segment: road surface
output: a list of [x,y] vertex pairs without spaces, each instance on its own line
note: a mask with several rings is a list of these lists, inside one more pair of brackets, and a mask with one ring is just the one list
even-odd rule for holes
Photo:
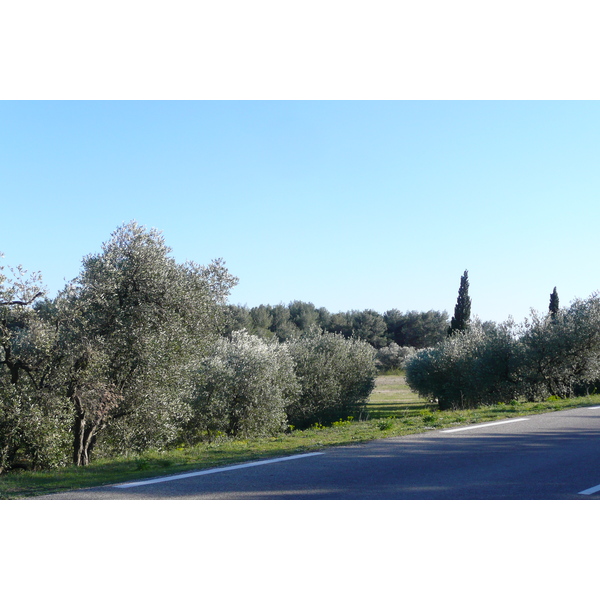
[[451,429],[433,430],[422,434],[384,439],[363,444],[325,449],[319,452],[202,471],[39,497],[34,499],[133,499],[199,499],[266,499],[371,500],[532,499],[589,500],[600,499],[600,406],[582,408]]

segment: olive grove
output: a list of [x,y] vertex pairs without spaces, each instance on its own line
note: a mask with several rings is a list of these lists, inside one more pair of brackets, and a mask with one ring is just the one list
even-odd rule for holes
[[6,468],[19,454],[37,468],[66,463],[69,446],[72,462],[85,466],[98,443],[113,451],[136,450],[163,445],[176,437],[180,425],[189,418],[190,375],[218,337],[224,323],[222,308],[230,288],[236,281],[219,260],[205,267],[192,263],[176,264],[159,232],[145,229],[133,222],[118,228],[99,254],[85,256],[80,275],[52,300],[33,301],[41,295],[34,281],[2,279],[2,317],[0,369],[2,409],[0,417],[0,465]]
[[207,266],[176,262],[159,231],[130,222],[117,229],[98,253],[84,257],[80,273],[54,298],[46,297],[39,274],[29,274],[20,268],[5,272],[0,266],[0,473],[11,468],[51,468],[69,464],[88,465],[93,456],[114,456],[210,439],[215,432],[238,437],[262,436],[358,414],[374,385],[375,369],[374,348],[365,341],[326,332],[317,323],[329,315],[301,301],[273,309],[261,306],[249,313],[227,305],[226,300],[237,280],[218,259]]
[[376,371],[373,348],[363,340],[350,339],[314,328],[287,342],[263,339],[244,331],[234,331],[230,338],[222,338],[217,341],[211,354],[201,364],[196,377],[197,382],[192,402],[193,416],[188,423],[181,439],[189,443],[211,437],[217,432],[232,436],[274,435],[292,428],[304,428],[317,424],[326,426],[337,420],[349,417],[359,417],[374,386]]
[[409,386],[423,397],[438,401],[440,408],[468,408],[480,405],[520,399],[541,400],[551,396],[566,397],[594,391],[600,381],[600,297],[596,293],[585,300],[577,300],[567,308],[540,315],[535,312],[519,326],[510,321],[500,325],[473,323],[469,329],[457,332],[433,348],[422,350],[406,361],[406,375]]

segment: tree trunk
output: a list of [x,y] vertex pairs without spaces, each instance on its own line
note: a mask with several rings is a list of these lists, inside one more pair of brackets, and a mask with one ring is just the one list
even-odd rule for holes
[[96,442],[98,433],[103,429],[110,410],[116,406],[122,397],[108,389],[104,385],[77,387],[73,384],[68,392],[75,409],[74,433],[73,446],[73,460],[75,465],[84,466],[89,464],[92,450]]
[[77,416],[75,420],[74,445],[73,461],[76,466],[85,466],[89,464],[93,447],[95,445],[98,429],[96,425],[90,425],[85,418]]

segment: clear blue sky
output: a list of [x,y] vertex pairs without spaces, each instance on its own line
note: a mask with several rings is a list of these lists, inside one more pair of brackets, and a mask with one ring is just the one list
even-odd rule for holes
[[600,288],[597,248],[600,203],[600,103],[565,101],[228,101],[0,102],[0,202],[2,213],[0,247],[5,263],[41,271],[51,296],[78,273],[83,255],[98,252],[115,228],[130,220],[162,230],[177,259],[204,263],[221,256],[239,281],[230,302],[251,306],[305,300],[334,312],[354,309],[453,310],[461,274],[468,268],[473,312],[485,320],[523,319],[531,307],[545,311],[554,285],[563,306]]

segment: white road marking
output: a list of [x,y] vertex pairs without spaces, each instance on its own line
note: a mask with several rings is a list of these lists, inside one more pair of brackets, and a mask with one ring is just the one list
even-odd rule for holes
[[127,488],[148,485],[181,479],[206,475],[233,470],[255,467],[267,464],[304,458],[324,454],[322,452],[309,453],[259,461],[211,469],[158,478],[140,481],[121,484],[117,484],[111,487]]
[[600,406],[596,406],[592,407],[586,407],[590,410],[593,410],[600,409]]
[[530,420],[527,418],[521,418],[517,419],[509,419],[511,420],[493,422],[477,425],[470,426],[459,428],[454,428],[442,430],[442,432],[451,433],[459,431],[463,431],[473,429],[493,426],[507,424],[515,423],[516,422]]
[[600,485],[597,485],[597,486],[590,488],[587,489],[578,493],[581,495],[590,495],[600,491]]

